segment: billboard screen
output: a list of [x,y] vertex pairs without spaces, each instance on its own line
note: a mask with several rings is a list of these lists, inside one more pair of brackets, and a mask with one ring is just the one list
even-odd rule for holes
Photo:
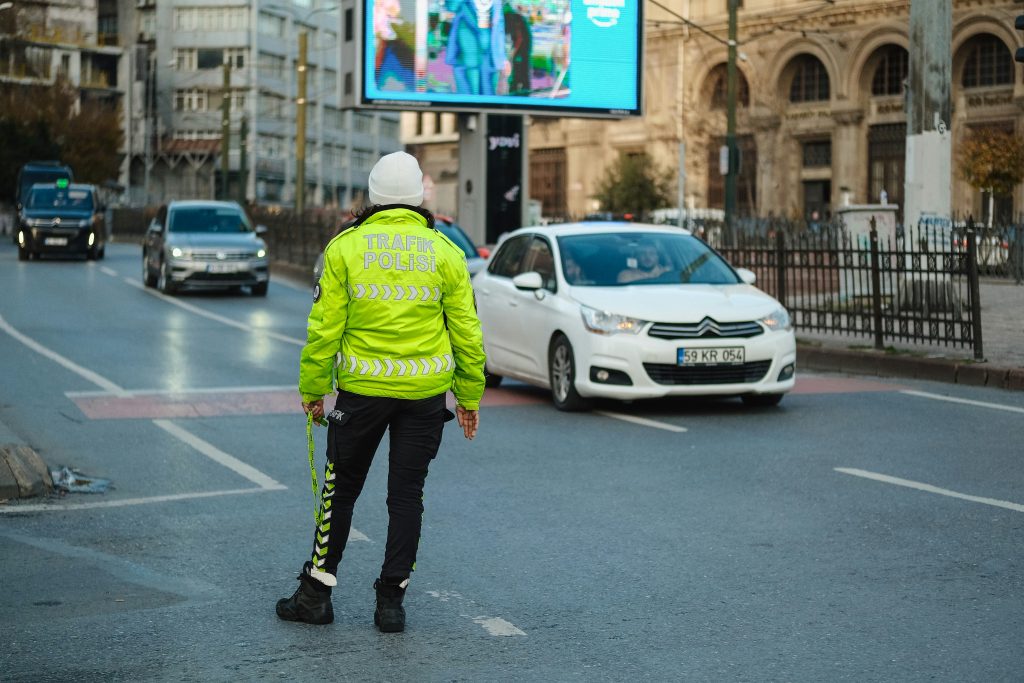
[[606,116],[640,115],[641,105],[642,3],[638,0],[363,0],[362,63],[359,88],[360,104],[394,109],[431,107],[452,110],[512,110]]

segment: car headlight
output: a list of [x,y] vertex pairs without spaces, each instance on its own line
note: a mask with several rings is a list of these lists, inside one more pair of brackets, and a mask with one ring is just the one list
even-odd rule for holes
[[191,258],[191,251],[177,247],[172,247],[171,252],[171,256],[174,258]]
[[267,253],[265,249],[259,249],[256,253],[257,258],[265,258]]
[[787,311],[783,307],[778,309],[758,321],[770,330],[788,330],[792,329],[792,321]]
[[594,309],[581,304],[581,313],[584,324],[588,331],[598,334],[604,334],[608,335],[622,333],[638,334],[647,323],[646,321]]

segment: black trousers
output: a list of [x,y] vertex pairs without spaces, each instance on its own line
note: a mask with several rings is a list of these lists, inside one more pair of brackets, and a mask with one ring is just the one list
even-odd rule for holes
[[389,526],[381,578],[407,579],[415,567],[423,513],[423,489],[430,461],[437,455],[444,423],[453,416],[446,408],[444,394],[416,400],[366,396],[340,391],[334,412],[329,413],[327,461],[321,504],[322,522],[316,529],[312,562],[316,569],[335,575],[346,545],[351,526],[353,507],[363,487],[368,471],[385,431],[389,429],[390,443],[387,504],[389,515]]

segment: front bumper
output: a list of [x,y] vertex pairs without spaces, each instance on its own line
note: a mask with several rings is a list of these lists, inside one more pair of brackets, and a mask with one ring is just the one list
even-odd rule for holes
[[[750,338],[711,338],[667,340],[648,336],[643,332],[636,336],[621,334],[606,336],[582,331],[573,342],[577,368],[575,386],[580,396],[609,398],[622,400],[676,396],[764,394],[784,393],[792,389],[795,383],[796,345],[793,331],[772,331]],[[745,363],[738,365],[712,365],[696,367],[683,367],[676,365],[678,348],[743,347]]]
[[169,275],[173,283],[179,286],[199,288],[217,288],[239,286],[251,286],[269,281],[269,260],[265,258],[255,258],[242,260],[220,261],[204,261],[189,259],[171,258],[167,261],[170,268]]
[[[40,254],[86,254],[90,248],[89,237],[93,231],[90,227],[76,228],[43,228],[22,226],[17,237],[24,237],[24,248],[32,252]],[[94,235],[94,245],[98,240],[100,235]]]

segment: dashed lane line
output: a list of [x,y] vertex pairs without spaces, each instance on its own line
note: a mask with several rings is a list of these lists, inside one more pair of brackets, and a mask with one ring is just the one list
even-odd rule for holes
[[268,330],[259,329],[238,321],[211,312],[204,309],[145,287],[144,285],[128,277],[121,278],[128,284],[150,295],[195,314],[234,328],[250,333],[263,335],[287,343],[299,346],[305,346],[305,341]]
[[860,477],[893,485],[905,487],[935,494],[1011,510],[1024,513],[1024,505],[1007,501],[965,494],[923,483],[859,469],[836,467],[835,471],[845,474]]
[[1004,411],[1024,414],[1024,408],[1002,404],[965,399],[926,392],[910,390],[904,390],[900,392],[905,395],[929,399],[949,402]]
[[106,266],[101,266],[100,271],[105,274],[112,277],[119,277],[119,273],[116,271]]
[[655,428],[677,433],[683,433],[689,430],[684,427],[637,416],[607,411],[593,411],[597,414],[616,419],[648,427]]
[[460,616],[469,619],[483,628],[489,635],[501,637],[518,636],[526,636],[527,634],[510,622],[500,617],[480,616],[471,616],[476,606],[473,601],[454,591],[439,591],[429,590],[426,594],[444,603],[454,603],[461,612]]

